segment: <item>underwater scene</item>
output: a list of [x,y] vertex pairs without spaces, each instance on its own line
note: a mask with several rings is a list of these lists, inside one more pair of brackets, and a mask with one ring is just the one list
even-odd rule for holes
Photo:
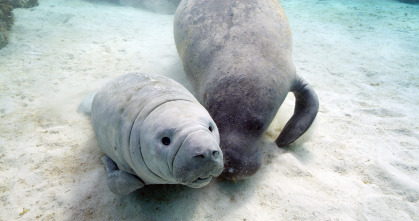
[[[214,177],[207,185],[148,185],[122,196],[110,190],[102,158],[105,154],[101,149],[90,117],[82,112],[79,105],[113,79],[132,72],[161,75],[178,82],[196,96],[194,85],[188,79],[175,43],[174,32],[174,16],[179,0],[0,0],[0,220],[234,220],[419,220],[419,0],[280,0],[288,20],[292,34],[292,59],[298,75],[303,77],[316,92],[319,103],[318,113],[311,127],[294,142],[279,148],[275,141],[293,114],[296,100],[293,93],[289,93],[260,140],[261,164],[257,172],[243,179],[227,179],[215,176],[222,170],[215,168]],[[215,125],[209,124],[208,130],[217,133]],[[207,180],[202,174],[193,182]],[[164,137],[163,144],[167,146],[171,142]],[[254,21],[260,26],[266,21]],[[159,117],[155,122],[167,122]],[[261,41],[272,36],[261,36]],[[214,149],[213,156],[220,154]]]

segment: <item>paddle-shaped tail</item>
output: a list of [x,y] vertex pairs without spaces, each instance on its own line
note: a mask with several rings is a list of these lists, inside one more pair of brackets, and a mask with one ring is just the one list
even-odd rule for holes
[[294,141],[304,133],[306,132],[313,122],[317,114],[319,107],[319,103],[317,95],[314,90],[311,86],[306,80],[301,77],[297,75],[296,79],[291,89],[294,94],[296,99],[294,113],[281,132],[279,136],[276,141],[276,144],[280,147],[286,146]]

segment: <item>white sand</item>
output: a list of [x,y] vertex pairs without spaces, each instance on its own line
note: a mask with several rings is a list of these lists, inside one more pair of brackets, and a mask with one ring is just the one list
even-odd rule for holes
[[187,84],[174,44],[172,33],[172,16],[155,14],[137,9],[101,4],[93,4],[79,0],[40,0],[40,6],[32,9],[16,9],[10,45],[0,50],[0,220],[142,220],[419,220],[419,52],[419,7],[399,3],[391,0],[371,1],[356,0],[352,1],[282,1],[294,34],[294,61],[299,73],[313,85],[319,96],[321,105],[316,122],[307,135],[288,148],[279,149],[271,142],[292,112],[292,99],[287,100],[276,123],[267,134],[263,149],[264,164],[259,172],[250,179],[236,183],[218,179],[201,189],[193,189],[181,186],[150,186],[125,197],[114,196],[108,189],[100,160],[101,154],[88,118],[75,112],[82,98],[115,76],[134,71],[162,74]]

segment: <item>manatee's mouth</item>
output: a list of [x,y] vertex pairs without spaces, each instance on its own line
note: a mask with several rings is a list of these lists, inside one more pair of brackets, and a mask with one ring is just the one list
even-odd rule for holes
[[200,188],[208,184],[211,180],[213,176],[211,175],[204,177],[200,177],[191,182],[185,183],[185,185],[186,185],[193,188]]
[[211,174],[210,176],[202,178],[200,177],[196,179],[196,180],[191,183],[195,184],[199,184],[207,182],[212,179],[212,178]]

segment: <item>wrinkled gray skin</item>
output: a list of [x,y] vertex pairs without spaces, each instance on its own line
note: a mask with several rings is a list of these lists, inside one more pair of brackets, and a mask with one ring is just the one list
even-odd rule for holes
[[125,195],[148,184],[183,184],[195,188],[201,187],[209,183],[212,178],[220,175],[223,169],[223,156],[219,146],[219,133],[217,127],[208,113],[190,93],[182,86],[176,82],[163,76],[138,74],[128,74],[115,79],[102,88],[94,97],[91,112],[91,118],[96,137],[101,148],[106,155],[102,159],[106,169],[108,186],[113,193],[120,195]]
[[230,0],[226,1],[212,0],[182,0],[175,14],[174,25],[174,34],[177,50],[183,63],[184,70],[195,91],[196,97],[210,113],[220,130],[221,148],[223,152],[225,162],[223,176],[229,179],[240,179],[253,175],[259,168],[261,164],[261,152],[260,141],[262,136],[267,129],[288,93],[293,92],[296,98],[295,111],[276,141],[278,146],[286,146],[295,140],[307,130],[315,119],[319,105],[317,96],[313,89],[304,79],[297,75],[292,60],[292,46],[291,31],[283,9],[277,0]]

